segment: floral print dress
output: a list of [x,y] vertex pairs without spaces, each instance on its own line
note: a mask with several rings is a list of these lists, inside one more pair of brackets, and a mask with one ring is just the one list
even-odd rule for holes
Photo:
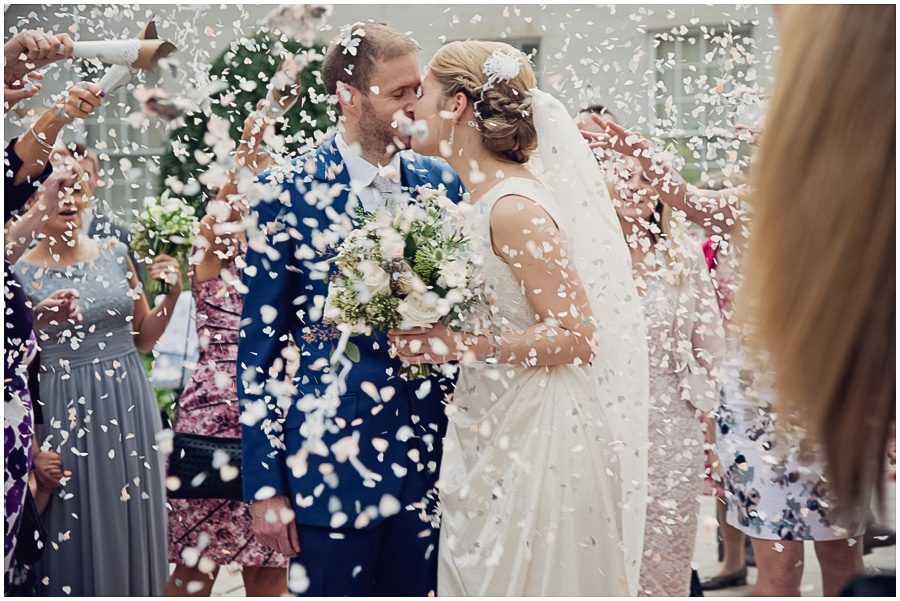
[[[228,438],[239,438],[241,433],[239,421],[240,411],[236,387],[236,360],[242,302],[238,275],[232,267],[223,277],[193,284],[192,293],[195,301],[199,350],[197,367],[179,399],[174,427],[174,431]],[[195,566],[203,559],[210,560],[217,565],[230,565],[272,567],[287,567],[287,559],[260,543],[253,535],[249,505],[238,501],[219,499],[169,499],[169,560],[177,564]]]
[[28,384],[27,370],[36,353],[36,342],[33,332],[29,332],[28,338],[22,342],[20,351],[15,359],[6,358],[12,364],[10,377],[5,381],[4,436],[4,497],[5,501],[4,556],[4,572],[9,570],[15,548],[21,515],[24,506],[32,460],[32,443],[33,433],[32,405]]
[[[718,448],[724,471],[728,523],[753,538],[769,540],[808,540],[823,541],[844,539],[862,534],[865,527],[865,512],[862,508],[855,515],[838,521],[833,515],[832,504],[827,487],[821,449],[806,437],[804,432],[778,416],[773,407],[774,395],[769,374],[763,361],[751,361],[742,349],[730,349],[726,357],[723,402],[719,410],[718,423],[719,431]],[[868,502],[859,507],[868,508]]]

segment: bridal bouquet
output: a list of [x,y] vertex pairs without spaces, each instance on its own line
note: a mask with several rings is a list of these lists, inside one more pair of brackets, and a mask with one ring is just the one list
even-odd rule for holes
[[[462,232],[463,207],[455,205],[447,197],[443,188],[418,187],[413,203],[403,206],[390,206],[377,212],[358,211],[360,226],[352,231],[337,249],[337,255],[329,260],[337,266],[337,272],[331,279],[324,309],[325,318],[350,333],[370,335],[373,328],[385,332],[394,329],[427,328],[441,322],[457,330],[463,327],[480,289],[478,270],[469,249],[469,241]],[[430,370],[425,366],[407,368],[401,375],[409,379],[427,376]]]
[[[199,224],[194,208],[186,204],[183,200],[169,196],[169,192],[165,191],[160,197],[148,197],[145,201],[144,211],[133,210],[134,218],[130,228],[132,236],[130,247],[138,260],[149,261],[161,254],[175,257],[185,266],[194,239],[199,229]],[[151,278],[144,287],[149,297],[168,292],[168,284]]]

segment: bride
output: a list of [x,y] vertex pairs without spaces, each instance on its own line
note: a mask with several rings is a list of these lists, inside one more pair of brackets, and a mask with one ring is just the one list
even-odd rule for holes
[[450,43],[439,50],[426,69],[415,117],[427,123],[430,136],[412,145],[421,154],[445,157],[462,179],[468,191],[467,233],[490,288],[480,330],[462,335],[443,326],[391,333],[400,355],[412,364],[460,360],[462,367],[449,414],[440,482],[442,522],[439,550],[439,596],[623,596],[636,592],[646,500],[647,352],[641,309],[632,278],[627,249],[598,165],[561,102],[536,88],[536,77],[527,58],[508,44],[472,41]]

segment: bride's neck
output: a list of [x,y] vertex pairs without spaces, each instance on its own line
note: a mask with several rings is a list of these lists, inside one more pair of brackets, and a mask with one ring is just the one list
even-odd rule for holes
[[445,159],[459,176],[472,202],[475,201],[505,178],[512,177],[533,177],[524,165],[500,158],[488,151],[482,144],[471,141],[464,144],[458,144],[456,148],[452,148],[451,156]]

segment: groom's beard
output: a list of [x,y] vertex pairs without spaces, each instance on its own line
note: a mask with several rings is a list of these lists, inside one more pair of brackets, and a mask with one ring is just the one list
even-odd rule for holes
[[364,116],[360,123],[359,129],[360,133],[360,146],[369,153],[382,155],[389,160],[399,151],[409,147],[409,140],[400,134],[397,129],[392,126],[393,120],[393,115],[387,116],[383,118],[377,114],[375,108],[368,99],[364,97],[363,102]]

